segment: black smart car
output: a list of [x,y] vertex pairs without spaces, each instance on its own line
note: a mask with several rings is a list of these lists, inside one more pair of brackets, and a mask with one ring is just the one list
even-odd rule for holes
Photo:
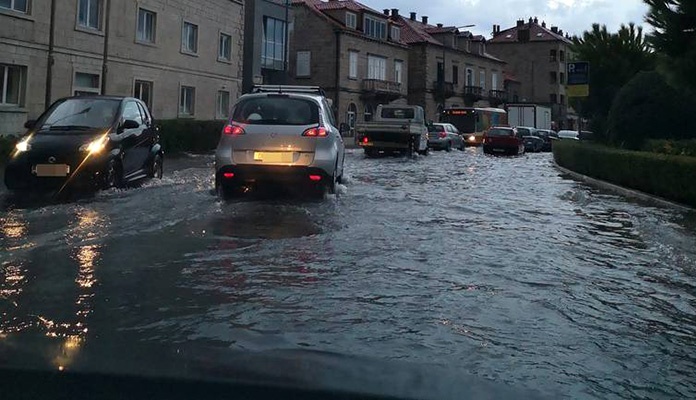
[[143,102],[135,98],[107,96],[79,96],[58,100],[36,120],[27,121],[25,126],[28,130],[25,136],[18,142],[5,171],[5,185],[11,191],[29,191],[45,189],[61,189],[65,187],[103,188],[118,187],[134,181],[149,177],[161,178],[163,169],[163,151],[159,138],[159,132],[147,107]]

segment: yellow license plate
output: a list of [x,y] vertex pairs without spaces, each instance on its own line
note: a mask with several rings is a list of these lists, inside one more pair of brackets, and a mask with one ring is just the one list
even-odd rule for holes
[[35,170],[36,176],[41,177],[64,177],[68,175],[70,171],[70,166],[63,164],[39,164],[35,166]]
[[294,160],[294,152],[254,152],[254,160],[257,161],[273,163],[292,163]]

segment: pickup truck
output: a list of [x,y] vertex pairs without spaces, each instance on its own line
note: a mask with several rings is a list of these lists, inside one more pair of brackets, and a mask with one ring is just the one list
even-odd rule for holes
[[359,144],[365,151],[366,156],[371,157],[376,156],[381,152],[388,153],[397,152],[404,153],[410,156],[417,152],[423,155],[428,155],[428,126],[426,122],[423,108],[419,106],[405,105],[379,105],[375,111],[375,120],[355,125]]

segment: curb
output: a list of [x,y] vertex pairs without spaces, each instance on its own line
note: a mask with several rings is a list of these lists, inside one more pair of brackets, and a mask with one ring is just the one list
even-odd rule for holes
[[556,168],[565,174],[570,175],[573,179],[581,181],[591,185],[599,187],[621,195],[627,197],[658,204],[665,207],[674,208],[684,212],[694,212],[696,209],[692,207],[665,199],[664,198],[633,189],[631,189],[616,185],[609,182],[590,177],[568,169],[557,164],[554,159],[553,163]]

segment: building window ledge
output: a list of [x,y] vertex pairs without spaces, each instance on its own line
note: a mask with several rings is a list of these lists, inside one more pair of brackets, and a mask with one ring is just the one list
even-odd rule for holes
[[0,104],[0,113],[11,113],[22,114],[26,114],[28,113],[28,109],[24,107],[15,105],[7,104]]
[[137,39],[133,42],[136,44],[151,47],[156,48],[158,47],[156,43],[155,42],[151,42],[138,40]]
[[100,36],[105,36],[104,31],[86,27],[80,25],[76,25],[75,27],[75,31],[77,31],[93,35]]
[[217,58],[217,61],[221,63],[230,64],[232,64],[232,60],[223,58]]
[[0,8],[0,15],[4,15],[6,16],[24,20],[32,22],[36,22],[33,16],[29,14],[18,11]]
[[193,57],[199,57],[198,53],[196,53],[182,49],[180,52],[185,55]]

